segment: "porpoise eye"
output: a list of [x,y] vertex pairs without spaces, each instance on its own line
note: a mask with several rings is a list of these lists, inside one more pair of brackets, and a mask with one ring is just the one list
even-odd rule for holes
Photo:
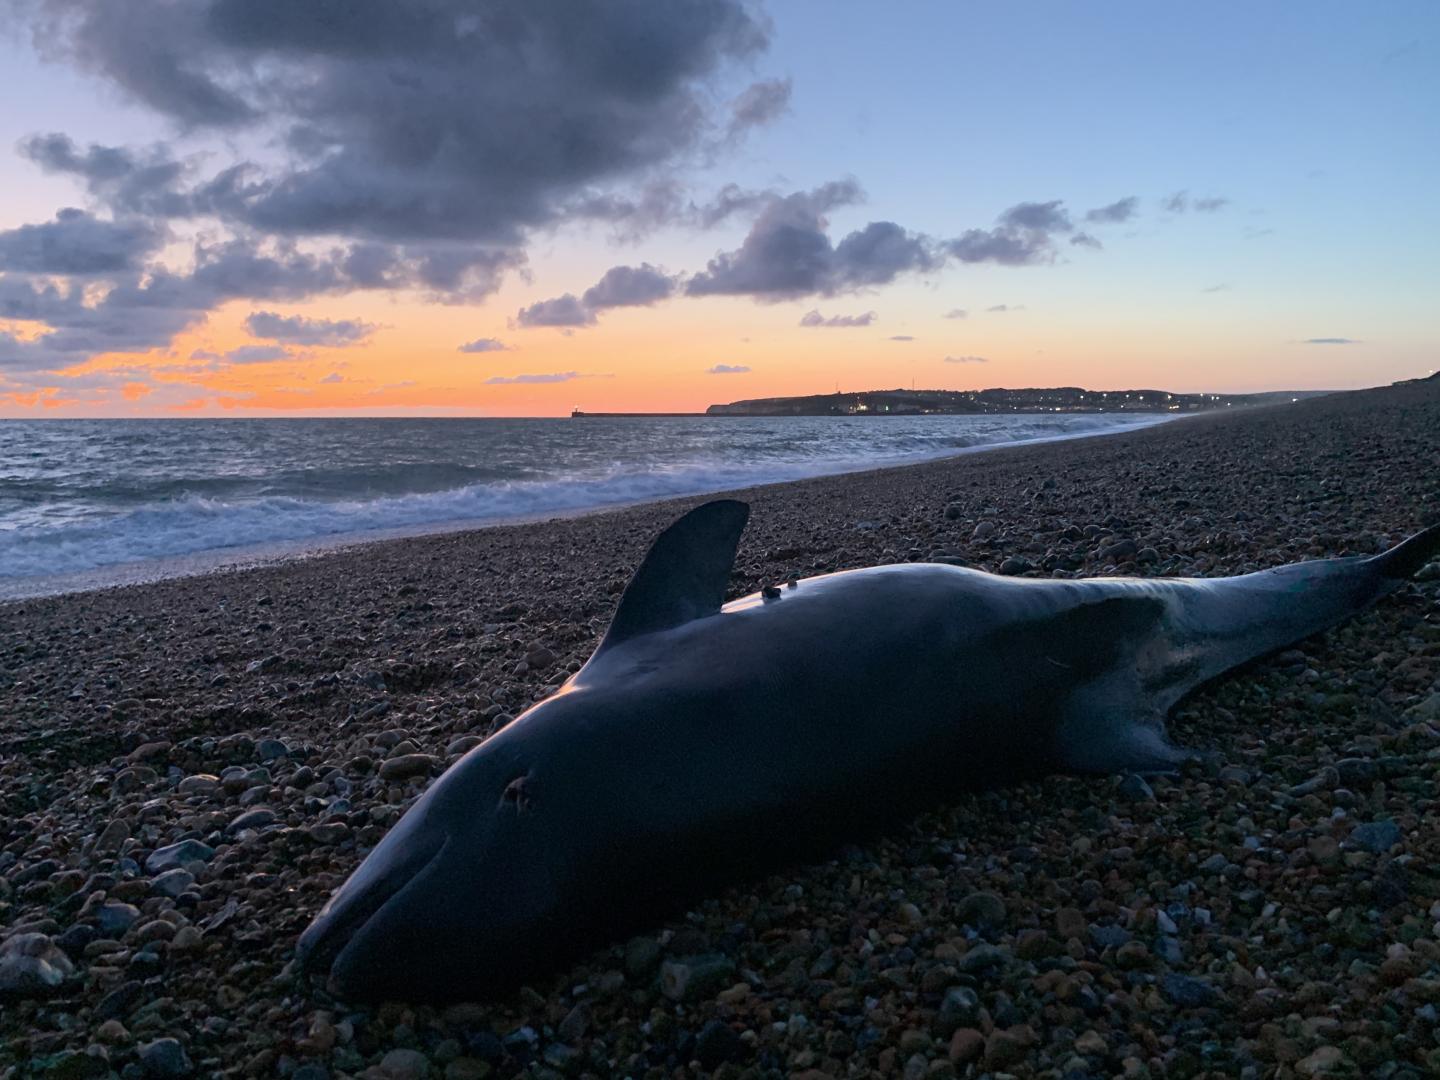
[[527,775],[523,775],[511,781],[504,790],[502,797],[502,803],[514,805],[517,811],[524,812],[533,808],[535,796],[535,788],[534,781]]

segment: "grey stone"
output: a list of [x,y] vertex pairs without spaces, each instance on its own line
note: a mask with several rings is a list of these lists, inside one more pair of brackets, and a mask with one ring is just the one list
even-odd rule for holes
[[195,861],[208,862],[215,854],[214,849],[199,840],[189,839],[157,849],[146,860],[144,865],[147,873],[157,875]]
[[175,1038],[165,1037],[141,1046],[138,1053],[139,1061],[147,1076],[161,1080],[171,1080],[190,1076],[193,1072],[193,1066],[182,1045]]
[[1356,827],[1350,834],[1346,841],[1347,846],[1378,854],[1387,852],[1402,840],[1401,829],[1391,820],[1374,822]]

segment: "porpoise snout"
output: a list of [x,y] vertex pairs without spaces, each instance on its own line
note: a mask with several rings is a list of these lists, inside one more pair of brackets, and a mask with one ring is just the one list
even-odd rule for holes
[[[386,908],[396,906],[406,892],[415,887],[441,858],[448,840],[443,832],[418,828],[421,816],[413,812],[405,816],[416,821],[402,820],[329,900],[297,941],[297,958],[303,970],[318,973],[329,972],[333,984],[340,973],[351,966],[356,943],[376,933],[389,919]],[[332,985],[332,991],[344,993],[342,986]]]

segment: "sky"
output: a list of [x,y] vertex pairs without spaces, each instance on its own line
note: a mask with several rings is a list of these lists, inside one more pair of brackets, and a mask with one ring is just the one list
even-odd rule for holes
[[1433,3],[903,3],[507,0],[0,0],[0,416],[561,415],[572,410],[691,411],[742,398],[912,386],[949,389],[1065,385],[1220,392],[1361,387],[1425,375],[1437,367],[1436,249],[1440,234],[1440,8]]

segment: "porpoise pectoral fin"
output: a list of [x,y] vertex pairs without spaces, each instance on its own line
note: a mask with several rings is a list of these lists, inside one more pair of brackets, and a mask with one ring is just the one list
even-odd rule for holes
[[597,654],[630,638],[675,627],[689,621],[718,613],[721,607],[740,538],[749,516],[748,504],[734,500],[716,500],[703,504],[686,514],[659,535],[627,587]]

